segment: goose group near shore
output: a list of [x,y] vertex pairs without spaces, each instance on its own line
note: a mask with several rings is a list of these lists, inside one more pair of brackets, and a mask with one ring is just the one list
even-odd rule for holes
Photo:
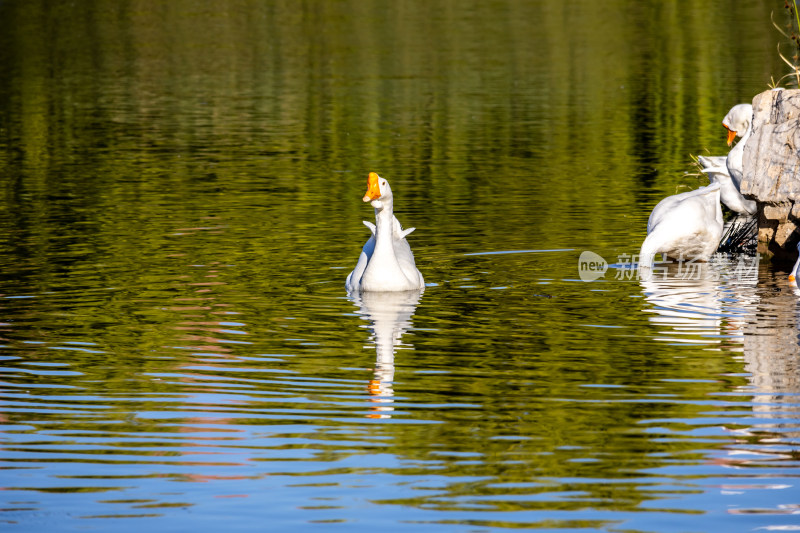
[[722,121],[727,131],[727,142],[729,147],[737,136],[742,138],[730,151],[727,156],[698,157],[698,163],[703,167],[702,172],[708,175],[710,184],[693,191],[677,194],[663,199],[654,208],[648,220],[647,235],[641,247],[639,258],[640,270],[646,272],[652,267],[655,256],[660,253],[672,258],[707,262],[718,248],[723,232],[722,204],[738,215],[753,216],[756,212],[756,202],[746,198],[739,192],[742,175],[744,145],[752,134],[753,107],[749,104],[739,104],[730,109]]
[[[746,198],[740,192],[744,146],[752,133],[753,107],[749,104],[737,104],[727,113],[722,122],[727,131],[727,142],[729,147],[737,136],[742,138],[726,156],[700,156],[698,161],[709,178],[710,184],[695,190],[670,196],[661,200],[652,211],[648,220],[646,237],[641,247],[639,257],[639,269],[646,276],[651,269],[656,255],[660,253],[677,259],[707,262],[716,251],[723,234],[722,204],[738,215],[751,216],[756,213],[756,202]],[[415,228],[404,229],[393,213],[394,199],[389,182],[374,172],[370,172],[363,202],[370,202],[375,211],[375,223],[364,222],[372,233],[363,247],[356,265],[346,279],[345,286],[349,293],[403,291],[420,290],[424,288],[423,276],[416,266],[413,253],[406,238]]]

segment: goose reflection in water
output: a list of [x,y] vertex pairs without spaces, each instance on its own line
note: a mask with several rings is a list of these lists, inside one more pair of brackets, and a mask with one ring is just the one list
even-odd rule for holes
[[[800,298],[800,290],[794,281],[788,283],[782,274],[772,272],[766,281],[769,290],[763,290],[753,317],[745,326],[744,347],[745,371],[749,373],[747,386],[740,388],[741,392],[753,395],[754,411],[759,417],[776,419],[774,424],[765,424],[762,428],[781,428],[782,437],[791,438],[795,447],[800,441],[800,428],[797,416],[800,393]],[[789,290],[785,290],[787,283]]]
[[714,271],[707,263],[694,263],[690,271],[680,264],[664,266],[664,275],[640,280],[646,299],[654,306],[644,312],[654,313],[648,319],[656,325],[670,327],[671,331],[664,330],[659,332],[670,336],[656,339],[673,342],[704,344],[716,344],[721,341],[722,311],[719,283]]
[[[732,390],[752,398],[750,404],[753,414],[765,422],[755,427],[739,428],[735,423],[724,426],[730,434],[741,437],[714,457],[714,462],[735,467],[784,458],[780,446],[796,446],[800,440],[800,427],[796,416],[800,389],[800,306],[797,300],[800,293],[780,275],[766,276],[757,269],[741,267],[751,263],[742,257],[699,265],[693,276],[682,277],[676,269],[670,269],[664,276],[641,282],[645,297],[653,306],[642,310],[652,314],[650,321],[664,327],[657,340],[711,345],[726,352],[740,352],[734,356],[740,360],[747,375],[747,384],[737,386]],[[763,452],[766,444],[777,451]]]
[[403,345],[400,338],[412,325],[411,321],[424,289],[419,290],[392,292],[364,292],[351,295],[354,305],[360,308],[359,313],[371,321],[372,339],[376,348],[376,363],[373,376],[368,385],[368,391],[376,405],[372,408],[375,412],[367,416],[374,418],[390,418],[390,413],[393,409],[393,384],[395,371],[394,358],[396,349]]
[[640,280],[646,299],[654,306],[644,311],[654,314],[649,319],[655,324],[671,327],[671,331],[664,331],[669,337],[660,340],[701,344],[719,344],[725,339],[736,338],[743,340],[746,322],[753,314],[757,303],[758,259],[741,256],[733,259],[718,258],[713,263],[673,263],[663,267],[662,275]]
[[[750,313],[743,325],[743,356],[744,370],[747,375],[747,383],[734,389],[744,397],[751,396],[750,404],[754,417],[763,422],[743,427],[737,424],[728,425],[728,430],[739,438],[734,445],[729,447],[727,456],[717,457],[717,461],[731,467],[743,467],[764,466],[784,461],[789,462],[794,460],[790,451],[800,445],[800,420],[798,416],[800,392],[800,307],[798,300],[800,292],[791,281],[788,285],[783,273],[762,272],[759,282],[757,297],[751,298]],[[778,484],[767,488],[789,488],[785,485]],[[740,512],[750,512],[745,508]]]

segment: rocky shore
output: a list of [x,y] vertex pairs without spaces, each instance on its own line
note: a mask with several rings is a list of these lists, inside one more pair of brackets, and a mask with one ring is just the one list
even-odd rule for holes
[[776,89],[758,94],[753,100],[753,133],[744,148],[743,173],[740,189],[743,196],[756,200],[758,204],[758,251],[778,260],[794,260],[797,256],[797,243],[800,239],[798,228],[800,224],[800,90]]

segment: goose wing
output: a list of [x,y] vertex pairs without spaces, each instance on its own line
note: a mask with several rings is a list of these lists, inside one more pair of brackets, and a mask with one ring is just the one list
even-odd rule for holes
[[410,280],[419,280],[422,284],[422,276],[415,264],[414,256],[409,244],[405,238],[416,229],[414,228],[403,229],[399,221],[394,216],[393,221],[393,246],[396,258],[401,269],[406,277]]
[[356,265],[354,269],[348,276],[346,280],[346,287],[349,292],[358,291],[361,278],[373,254],[375,246],[375,225],[367,221],[363,221],[366,226],[370,229],[372,234],[363,246]]

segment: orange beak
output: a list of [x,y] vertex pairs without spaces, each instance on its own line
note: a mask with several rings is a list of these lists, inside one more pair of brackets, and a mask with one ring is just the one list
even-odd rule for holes
[[789,281],[791,282],[795,282],[796,278],[795,278],[794,274],[790,274],[789,277]]
[[379,178],[378,174],[374,172],[370,172],[368,178],[368,189],[366,193],[363,198],[363,202],[368,202],[380,198],[381,194],[379,183]]
[[736,136],[737,132],[730,129],[726,126],[725,127],[727,131],[727,142],[728,146],[730,146],[734,140]]

